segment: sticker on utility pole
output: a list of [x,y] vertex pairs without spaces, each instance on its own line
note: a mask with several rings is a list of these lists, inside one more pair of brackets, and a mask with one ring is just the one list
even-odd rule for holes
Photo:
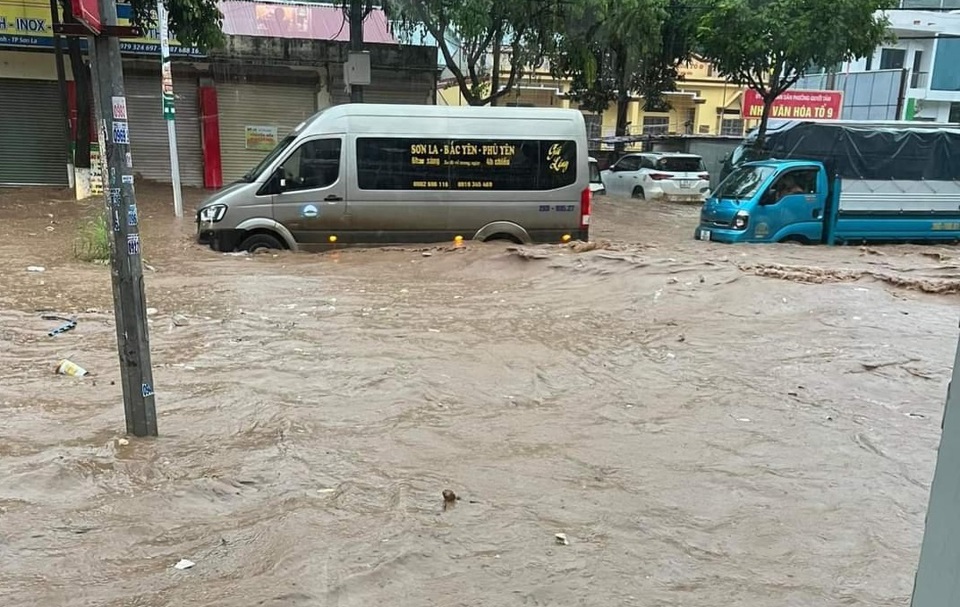
[[121,231],[120,210],[115,208],[113,210],[113,230],[118,233]]
[[129,256],[135,256],[140,255],[141,251],[141,247],[140,238],[139,234],[129,234],[127,237],[127,251]]
[[128,122],[124,121],[113,121],[113,140],[114,144],[129,145],[129,135]]
[[112,207],[118,209],[121,205],[122,201],[121,190],[120,188],[110,188],[109,191],[109,200]]
[[144,383],[141,387],[141,393],[143,398],[147,398],[154,395],[154,391],[152,387],[148,384]]
[[128,226],[138,226],[138,213],[136,205],[132,204],[128,206],[127,217],[127,222]]
[[120,120],[124,121],[128,120],[127,113],[127,107],[125,97],[119,96],[112,96],[112,115],[114,120]]
[[132,175],[122,175],[121,177],[122,183],[130,185],[134,184],[134,176]]
[[126,152],[124,157],[125,159],[125,164],[127,168],[133,168],[133,164],[132,155],[130,152]]

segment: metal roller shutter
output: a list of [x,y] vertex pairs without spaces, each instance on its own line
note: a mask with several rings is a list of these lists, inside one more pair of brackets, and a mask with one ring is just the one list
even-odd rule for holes
[[223,179],[226,184],[237,179],[254,167],[268,154],[267,150],[247,149],[246,127],[265,127],[276,128],[277,140],[281,139],[316,111],[316,99],[315,86],[305,84],[253,83],[219,82],[217,86]]
[[56,81],[0,79],[0,183],[23,185],[68,185],[64,131],[66,126],[59,103],[59,91]]
[[[131,74],[125,75],[125,83],[134,171],[146,179],[167,183],[172,180],[166,119],[163,119],[159,72],[155,75]],[[181,183],[186,186],[203,187],[203,160],[196,77],[181,76],[174,72],[174,89],[176,96],[176,129]]]
[[[395,71],[373,69],[371,76],[371,85],[364,88],[364,102],[369,103],[430,105],[435,97],[435,81],[432,73],[399,70]],[[332,78],[330,95],[332,103],[336,105],[350,102],[350,95],[345,89],[342,66],[336,65],[330,68]]]

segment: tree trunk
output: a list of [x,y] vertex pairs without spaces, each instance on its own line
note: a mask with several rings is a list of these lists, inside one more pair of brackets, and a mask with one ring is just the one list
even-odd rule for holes
[[[623,137],[627,135],[627,127],[630,99],[630,92],[627,80],[627,69],[625,53],[620,49],[616,49],[615,71],[617,86],[617,116],[615,134],[616,137]],[[625,147],[625,143],[618,141],[614,146],[617,154],[622,154]]]
[[764,97],[764,105],[760,123],[756,139],[754,143],[754,150],[758,152],[762,151],[765,143],[765,138],[772,106],[776,98],[767,99],[769,98]]
[[754,150],[758,152],[762,151],[765,143],[765,138],[772,106],[779,94],[782,91],[779,85],[781,74],[784,68],[782,63],[778,63],[774,70],[771,71],[766,89],[766,93],[761,94],[764,104],[762,116],[754,146]]
[[91,78],[89,68],[83,57],[80,47],[80,38],[74,37],[67,37],[67,43],[68,53],[75,86],[77,117],[76,133],[74,143],[74,164],[77,169],[91,169],[91,133],[92,99]]
[[490,105],[494,106],[498,105],[498,99],[496,95],[500,87],[500,70],[502,54],[502,32],[498,29],[493,38],[492,61],[490,86],[491,86],[490,94],[491,98]]

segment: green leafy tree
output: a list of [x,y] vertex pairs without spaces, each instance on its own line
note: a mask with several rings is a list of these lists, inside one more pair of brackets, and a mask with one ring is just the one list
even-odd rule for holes
[[[435,41],[465,100],[471,105],[494,105],[512,90],[526,71],[542,65],[545,56],[555,43],[562,22],[566,0],[390,0],[384,3],[401,34],[429,34]],[[506,71],[506,81],[500,76]]]
[[888,31],[889,21],[882,11],[896,7],[897,0],[716,0],[700,18],[698,33],[699,51],[714,67],[732,83],[750,88],[758,93],[764,104],[756,144],[758,150],[763,147],[772,105],[778,97],[812,69],[830,66],[869,55],[882,43],[892,38]]
[[631,95],[637,93],[643,96],[645,110],[662,111],[670,109],[663,93],[676,89],[679,66],[690,58],[697,22],[692,0],[582,0],[568,16],[568,23],[551,59],[554,75],[571,78],[570,96],[585,110],[602,113],[614,103],[617,109],[616,136],[625,136]]
[[[170,34],[183,44],[208,48],[212,48],[222,45],[224,38],[222,30],[222,15],[215,0],[166,0]],[[69,37],[66,42],[68,55],[76,86],[78,122],[74,145],[74,165],[79,168],[90,168],[90,144],[91,138],[89,117],[92,112],[92,89],[90,68],[83,55],[79,38]],[[148,31],[156,27],[156,2],[149,0],[131,0],[132,23]],[[71,15],[70,0],[60,0],[62,19],[63,23],[77,23]]]

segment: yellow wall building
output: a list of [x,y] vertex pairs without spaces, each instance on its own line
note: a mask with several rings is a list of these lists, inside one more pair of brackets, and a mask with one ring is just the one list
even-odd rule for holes
[[[628,135],[650,134],[657,135],[682,134],[743,136],[744,125],[740,115],[743,88],[728,83],[715,73],[710,64],[697,58],[680,68],[681,79],[677,82],[677,90],[666,94],[672,109],[665,113],[643,112],[643,99],[638,97],[631,102],[628,112]],[[522,78],[511,92],[500,100],[501,105],[577,108],[577,104],[568,99],[569,81],[556,79],[545,69],[538,69]],[[602,116],[593,119],[587,114],[590,137],[611,137],[615,134],[616,108],[612,105]],[[438,105],[466,105],[455,81],[441,82],[438,92]],[[506,72],[501,79],[506,82]]]

